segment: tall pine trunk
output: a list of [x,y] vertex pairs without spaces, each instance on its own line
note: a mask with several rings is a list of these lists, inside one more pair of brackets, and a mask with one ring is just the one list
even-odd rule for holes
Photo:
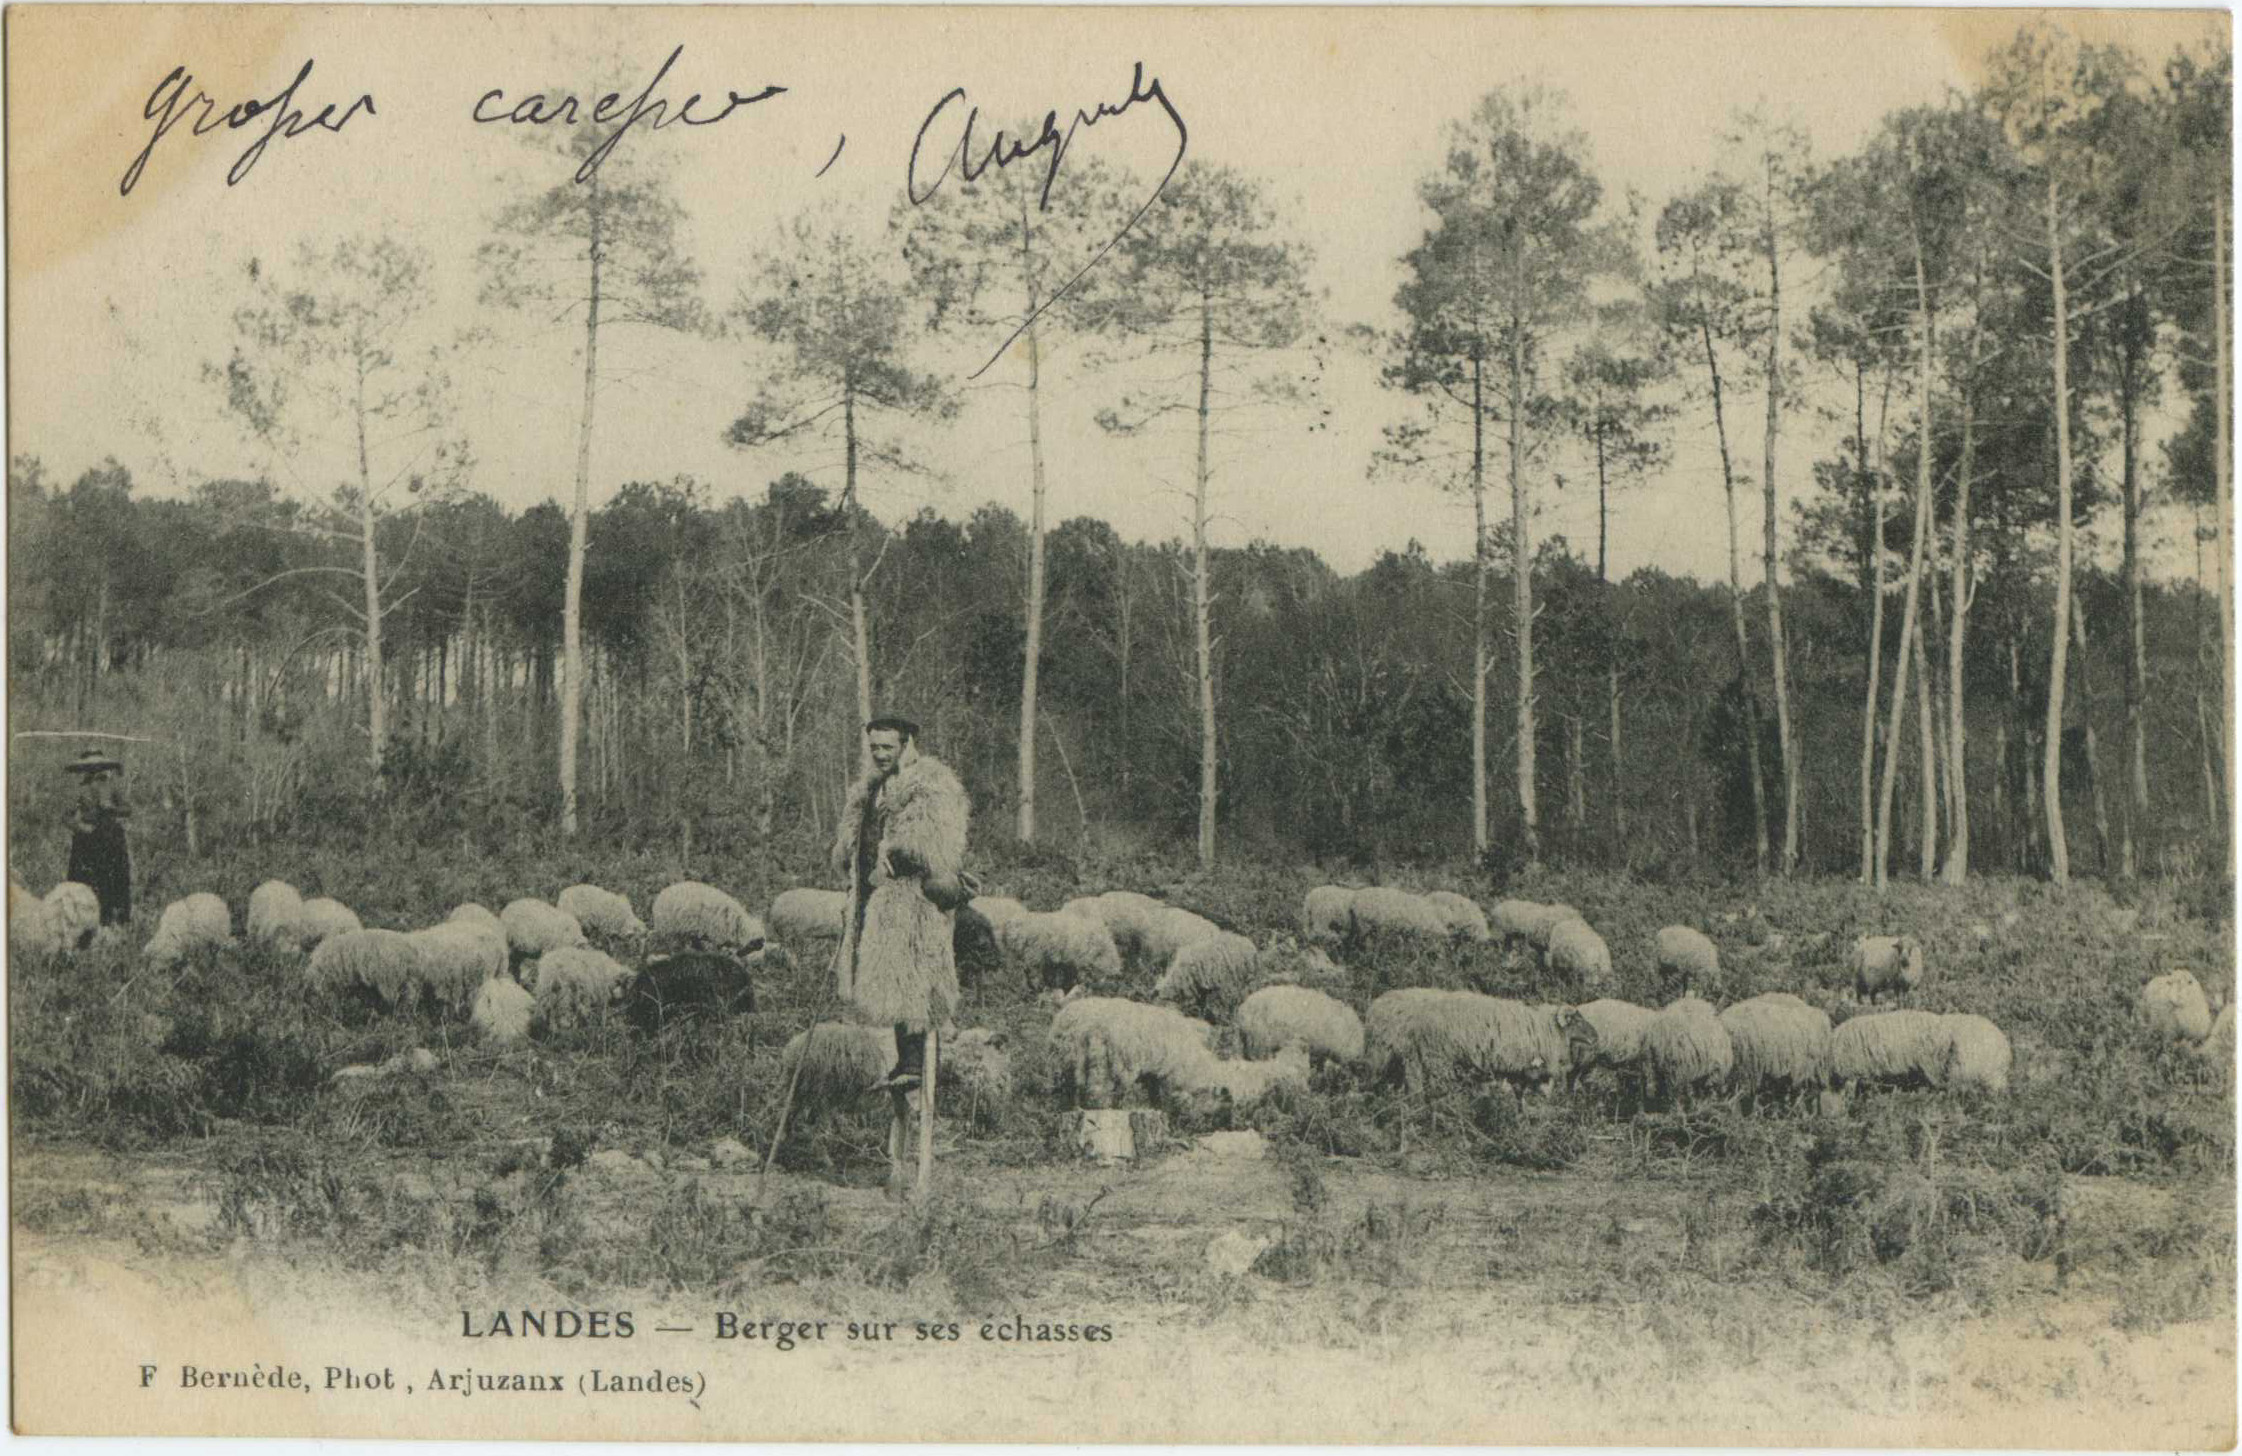
[[[1884,606],[1883,543],[1885,524],[1883,497],[1875,472],[1867,462],[1864,424],[1865,404],[1857,379],[1856,420],[1856,458],[1860,466],[1867,532],[1862,569],[1870,610],[1859,785],[1860,883],[1873,885],[1877,841],[1874,790],[1878,708],[1880,704]],[[1888,410],[1891,379],[1888,371],[1880,414],[1878,467],[1881,463],[1884,415]]]
[[1040,423],[1040,350],[1037,320],[1040,301],[1033,247],[1033,227],[1028,214],[1025,191],[1016,188],[1020,231],[1022,279],[1026,305],[1027,408],[1031,471],[1031,511],[1027,597],[1018,754],[1018,802],[1017,835],[1022,842],[1032,842],[1036,833],[1036,758],[1038,697],[1045,594],[1046,477]]
[[2071,603],[2072,636],[2078,652],[2078,698],[2082,722],[2082,734],[2086,771],[2094,824],[2097,870],[2106,876],[2110,868],[2110,831],[2095,729],[2091,655],[2081,603],[2074,592]]
[[2119,873],[2128,879],[2136,875],[2138,867],[2135,824],[2145,838],[2149,826],[2145,720],[2146,656],[2143,584],[2138,540],[2143,488],[2138,467],[2138,396],[2141,385],[2140,313],[2145,311],[2145,301],[2137,287],[2127,300],[2119,375],[2122,451],[2123,531],[2123,572],[2129,616],[2129,660],[2125,674],[2124,697],[2129,750],[2128,811],[2124,820]]
[[[1918,725],[1920,745],[1919,804],[1920,812],[1918,877],[1926,884],[1933,879],[1936,861],[1940,772],[1934,726],[1935,712],[1934,673],[1929,650],[1930,633],[1925,631],[1925,618],[1918,618],[1914,638],[1914,656],[1917,684]],[[1935,601],[1935,577],[1931,589]]]
[[1769,848],[1758,708],[1749,649],[1741,574],[1741,530],[1736,484],[1726,438],[1721,377],[1709,324],[1700,326],[1710,378],[1712,403],[1722,468],[1728,527],[1731,620],[1736,643],[1740,687],[1745,711],[1745,730],[1752,803],[1756,874],[1763,879],[1768,871]]
[[[1611,795],[1614,844],[1623,844],[1626,831],[1624,791],[1625,779],[1623,755],[1618,633],[1613,632],[1608,643],[1607,686],[1611,772]],[[1608,574],[1608,476],[1603,437],[1600,430],[1596,436],[1598,476],[1598,579],[1603,599],[1610,606],[1611,590]]]
[[1921,582],[1928,535],[1934,441],[1933,374],[1933,331],[1920,236],[1914,246],[1918,355],[1919,420],[1913,532],[1902,618],[1900,653],[1886,737],[1885,771],[1880,784],[1875,884],[1880,891],[1888,886],[1891,845],[1891,820],[1905,706],[1909,692],[1909,658],[1916,636]]
[[1777,450],[1780,420],[1780,348],[1782,323],[1778,241],[1773,220],[1772,195],[1767,200],[1763,238],[1770,284],[1766,369],[1766,414],[1763,457],[1763,561],[1779,748],[1783,766],[1785,810],[1781,871],[1787,877],[1796,871],[1800,853],[1802,752],[1794,730],[1790,700],[1787,646],[1779,582],[1779,509],[1777,493]]
[[[366,429],[365,371],[362,362],[357,374],[355,406],[357,455],[360,478],[359,505],[362,540],[361,564],[365,619],[366,679],[368,686],[368,721],[371,764],[379,771],[387,742],[387,722],[377,537]],[[102,606],[105,615],[107,598],[107,584],[104,578]]]
[[601,298],[603,196],[596,173],[587,184],[589,287],[585,329],[585,358],[565,592],[563,629],[564,681],[562,690],[559,760],[562,832],[571,837],[578,831],[578,759],[582,711],[584,674],[581,635],[582,592],[588,536],[589,473],[597,374],[597,353]]
[[1520,328],[1510,329],[1510,355],[1507,379],[1508,465],[1513,527],[1512,552],[1513,600],[1517,654],[1517,782],[1521,811],[1521,833],[1525,862],[1531,866],[1539,863],[1533,640],[1532,564],[1523,458],[1527,448],[1525,412],[1526,400],[1524,344]]
[[[1964,654],[1967,612],[1969,608],[1970,502],[1974,464],[1974,409],[1970,383],[1965,381],[1960,402],[1962,434],[1951,536],[1951,614],[1948,627],[1947,751],[1950,764],[1949,840],[1942,876],[1945,883],[1956,887],[1965,883],[1969,872],[1970,826],[1967,773]],[[1977,338],[1973,335],[1971,352],[1973,371],[1977,353]]]
[[1198,851],[1201,868],[1211,869],[1215,859],[1218,780],[1218,751],[1211,627],[1210,563],[1207,540],[1208,500],[1210,485],[1209,445],[1212,339],[1212,297],[1202,288],[1197,449],[1194,504],[1194,625],[1201,746]]
[[2060,196],[2052,163],[2047,184],[2046,214],[2052,299],[2053,393],[2057,451],[2057,525],[2056,576],[2047,706],[2043,736],[2042,792],[2044,796],[2049,874],[2056,887],[2069,884],[2069,859],[2061,803],[2061,747],[2073,574],[2073,483],[2069,411],[2068,364],[2068,304],[2061,235]]
[[845,455],[845,480],[843,496],[843,526],[848,538],[849,601],[857,710],[856,737],[860,773],[870,764],[866,726],[874,715],[868,613],[864,590],[866,578],[857,532],[859,448],[856,424],[854,378],[844,381],[843,404]]
[[1475,352],[1472,360],[1473,418],[1472,495],[1474,514],[1474,611],[1472,699],[1472,823],[1474,855],[1483,856],[1490,847],[1487,735],[1488,681],[1490,669],[1489,634],[1489,591],[1490,571],[1486,521],[1484,459],[1484,359]]
[[2221,769],[2227,825],[2224,874],[2230,881],[2235,877],[2236,851],[2231,823],[2235,802],[2235,760],[2233,726],[2235,691],[2235,607],[2232,564],[2234,551],[2230,407],[2232,403],[2229,354],[2231,327],[2227,271],[2227,199],[2223,187],[2214,211],[2214,457],[2221,589],[2222,708],[2220,714]]

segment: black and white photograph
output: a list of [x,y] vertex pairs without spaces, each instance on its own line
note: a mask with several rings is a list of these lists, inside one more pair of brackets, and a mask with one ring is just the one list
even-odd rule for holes
[[5,10],[7,1126],[11,1427],[19,1436],[2231,1450],[2237,1429],[2232,15],[2211,9],[13,4]]

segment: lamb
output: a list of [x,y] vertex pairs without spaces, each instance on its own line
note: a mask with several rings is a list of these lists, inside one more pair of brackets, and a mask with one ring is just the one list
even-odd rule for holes
[[503,922],[497,914],[478,902],[464,902],[454,908],[447,918],[447,922],[472,924],[484,926],[504,937],[505,933]]
[[1568,1069],[1594,1055],[1595,1032],[1578,1012],[1566,1007],[1542,1007],[1476,993],[1411,988],[1385,994],[1372,1003],[1367,1030],[1368,1057],[1373,1076],[1390,1078],[1398,1071],[1412,1091],[1466,1077],[1475,1080],[1502,1079],[1519,1089],[1538,1085],[1547,1095]]
[[1671,925],[1658,930],[1655,939],[1655,958],[1662,985],[1666,990],[1683,994],[1711,990],[1719,984],[1719,956],[1717,946],[1708,936],[1688,926]]
[[1292,985],[1272,985],[1251,992],[1238,1007],[1235,1018],[1245,1056],[1250,1059],[1266,1058],[1289,1046],[1300,1046],[1313,1062],[1334,1061],[1350,1063],[1362,1060],[1366,1038],[1361,1018],[1344,1003],[1322,992]]
[[844,933],[848,899],[845,891],[798,887],[782,891],[771,903],[767,925],[771,934],[780,940],[796,944],[815,941],[839,940]]
[[687,951],[649,959],[630,982],[623,996],[624,1015],[635,1030],[648,1035],[658,1034],[666,1025],[700,1019],[726,1018],[756,1010],[750,969],[737,958],[717,952]]
[[563,946],[546,952],[534,961],[534,1018],[548,1029],[566,1027],[593,1016],[622,998],[632,971],[602,952],[587,946]]
[[662,889],[653,905],[652,933],[657,939],[684,947],[746,954],[760,948],[767,936],[763,924],[730,895],[706,883],[685,880]]
[[1660,1102],[1669,1103],[1722,1087],[1734,1070],[1734,1050],[1727,1031],[1709,1003],[1694,997],[1683,997],[1671,1003],[1652,1017],[1645,1033],[1645,1053]]
[[251,939],[293,950],[299,949],[302,943],[303,897],[293,885],[283,880],[273,879],[261,883],[252,891],[248,902],[245,930]]
[[100,905],[95,892],[86,884],[64,880],[48,892],[43,901],[63,951],[80,950],[90,943],[100,926]]
[[1925,963],[1920,943],[1912,936],[1870,936],[1857,939],[1849,954],[1847,967],[1853,976],[1857,995],[1873,1004],[1887,991],[1896,990],[1903,993],[1919,986],[1925,978]]
[[1492,932],[1485,913],[1478,904],[1462,894],[1444,890],[1427,892],[1422,898],[1442,915],[1454,937],[1473,943],[1486,943],[1492,939]]
[[1613,970],[1609,949],[1602,937],[1582,920],[1573,918],[1553,922],[1549,929],[1544,955],[1546,966],[1572,986],[1586,989],[1608,987],[1613,981]]
[[315,945],[306,966],[306,979],[314,988],[332,994],[353,994],[370,1000],[383,1007],[394,1007],[416,997],[423,984],[423,959],[419,948],[409,936],[397,931],[361,929],[328,936]]
[[1405,890],[1384,886],[1374,886],[1355,891],[1350,905],[1355,936],[1390,935],[1445,940],[1450,937],[1449,922],[1442,911],[1421,897]]
[[1597,1042],[1594,1053],[1572,1066],[1569,1081],[1576,1088],[1587,1072],[1599,1067],[1623,1072],[1639,1067],[1646,1054],[1645,1042],[1650,1022],[1656,1013],[1647,1008],[1618,999],[1600,999],[1580,1005],[1576,1010],[1596,1034]]
[[1076,1099],[1085,1106],[1114,1106],[1137,1083],[1147,1083],[1162,1097],[1196,1093],[1225,1093],[1238,1103],[1250,1102],[1285,1081],[1305,1082],[1308,1064],[1304,1053],[1295,1053],[1275,1062],[1224,1062],[1210,1050],[1211,1027],[1169,1007],[1104,997],[1085,997],[1066,1003],[1053,1019],[1050,1035]]
[[1719,1014],[1719,1021],[1728,1034],[1734,1056],[1734,1078],[1738,1086],[1755,1099],[1761,1093],[1798,1094],[1823,1087],[1829,1081],[1831,1025],[1828,1015],[1790,993],[1767,993],[1730,1006]]
[[358,916],[346,906],[331,897],[316,897],[304,902],[298,924],[302,946],[307,950],[313,949],[330,937],[354,932],[363,928]]
[[420,960],[420,980],[423,987],[447,1006],[468,1005],[485,981],[507,977],[509,968],[508,946],[502,936],[485,927],[463,922],[448,922],[406,934]]
[[1133,925],[1139,963],[1164,970],[1183,948],[1195,942],[1212,938],[1223,932],[1213,922],[1193,912],[1167,906],[1159,906],[1156,910],[1144,914]]
[[576,917],[547,902],[532,898],[511,900],[499,913],[513,957],[517,960],[538,958],[554,950],[585,946],[589,943]]
[[1302,938],[1311,944],[1336,945],[1346,940],[1351,933],[1353,889],[1345,886],[1325,885],[1310,889],[1304,898],[1301,916]]
[[1112,982],[1120,977],[1122,964],[1119,949],[1103,924],[1087,915],[1062,912],[1027,912],[1004,923],[998,932],[1002,949],[1022,966],[1029,990],[1068,990],[1086,982]]
[[637,915],[626,897],[591,884],[575,884],[562,890],[556,902],[557,908],[575,918],[583,932],[613,941],[634,941],[645,936],[648,927]]
[[2140,1010],[2153,1038],[2167,1042],[2201,1043],[2209,1035],[2213,1020],[2208,1000],[2200,983],[2190,971],[2180,970],[2149,980],[2141,991]]
[[1178,950],[1157,982],[1155,996],[1208,1019],[1228,1019],[1255,985],[1258,951],[1250,939],[1228,931],[1190,943]]
[[531,993],[509,977],[484,981],[476,993],[469,1017],[470,1026],[486,1041],[501,1046],[516,1044],[526,1039],[529,1033],[534,1001]]
[[175,965],[194,952],[229,944],[233,937],[230,911],[224,900],[214,894],[203,892],[190,895],[167,906],[160,917],[156,932],[144,949],[144,956],[158,968]]
[[1839,1086],[1876,1085],[1972,1088],[1994,1092],[2005,1091],[2013,1056],[2006,1034],[1984,1017],[1905,1010],[1856,1016],[1837,1027],[1831,1038],[1830,1066],[1832,1082]]

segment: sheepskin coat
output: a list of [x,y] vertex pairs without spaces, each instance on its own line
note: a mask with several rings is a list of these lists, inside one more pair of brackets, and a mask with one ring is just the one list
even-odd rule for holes
[[949,768],[923,753],[909,757],[884,779],[869,773],[852,787],[832,851],[833,868],[847,873],[848,902],[836,965],[837,993],[870,1021],[899,1024],[914,1032],[951,1015],[959,999],[951,916],[928,899],[923,890],[930,879],[955,883],[963,867],[970,809],[965,789]]

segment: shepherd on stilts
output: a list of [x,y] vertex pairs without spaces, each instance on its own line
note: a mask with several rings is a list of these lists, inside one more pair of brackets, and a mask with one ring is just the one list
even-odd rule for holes
[[953,1015],[960,995],[953,952],[953,913],[971,894],[963,868],[970,808],[965,790],[951,769],[919,750],[919,726],[907,718],[883,715],[866,727],[870,769],[852,788],[832,853],[835,868],[847,873],[849,901],[836,966],[838,995],[866,1022],[893,1024],[898,1050],[897,1065],[870,1090],[888,1092],[891,1104],[889,1192],[899,1197],[905,1187],[905,1148],[914,1101],[919,1114],[917,1188],[923,1193],[931,1179],[935,1090],[939,1059],[937,1027]]

